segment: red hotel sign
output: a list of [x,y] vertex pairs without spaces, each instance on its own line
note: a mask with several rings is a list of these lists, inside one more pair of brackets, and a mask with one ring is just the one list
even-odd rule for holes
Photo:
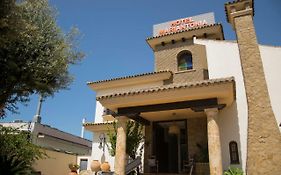
[[153,26],[153,36],[157,36],[164,35],[171,33],[177,32],[189,29],[206,25],[215,23],[214,16],[215,15],[211,12],[212,13],[208,13],[196,16],[179,19],[174,21],[170,21],[165,23],[158,24]]

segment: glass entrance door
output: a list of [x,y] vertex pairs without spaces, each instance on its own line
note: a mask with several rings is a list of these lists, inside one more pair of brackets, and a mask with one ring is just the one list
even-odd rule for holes
[[187,144],[186,127],[186,123],[185,119],[180,121],[172,121],[154,122],[153,127],[153,153],[158,161],[158,168],[159,172],[164,173],[177,173],[181,172],[182,168],[182,162],[186,159],[187,151]]

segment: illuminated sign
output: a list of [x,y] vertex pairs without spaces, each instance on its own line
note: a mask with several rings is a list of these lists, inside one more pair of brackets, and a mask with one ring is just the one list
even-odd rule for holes
[[213,12],[209,12],[211,13],[207,13],[195,16],[184,18],[178,19],[176,20],[163,23],[154,25],[153,28],[153,36],[158,36],[176,32],[182,31],[198,27],[215,23],[214,14]]

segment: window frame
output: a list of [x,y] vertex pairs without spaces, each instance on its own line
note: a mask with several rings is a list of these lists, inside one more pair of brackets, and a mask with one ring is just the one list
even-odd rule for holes
[[[230,164],[240,164],[239,158],[238,145],[236,141],[232,141],[230,142],[229,143],[229,148],[230,160]],[[236,156],[236,160],[235,158]]]
[[[82,158],[79,160],[79,164],[80,168],[79,171],[86,170],[87,170],[88,165],[89,161],[87,158]],[[83,161],[85,164],[82,164]],[[84,167],[85,166],[87,167]],[[87,169],[84,169],[85,168]]]
[[[180,71],[193,70],[193,60],[192,53],[188,50],[184,50],[180,52],[179,52],[177,56],[177,70]],[[182,61],[180,60],[184,60],[186,62],[182,64],[186,64],[185,66],[181,66],[180,62]],[[184,57],[186,54],[186,58]]]

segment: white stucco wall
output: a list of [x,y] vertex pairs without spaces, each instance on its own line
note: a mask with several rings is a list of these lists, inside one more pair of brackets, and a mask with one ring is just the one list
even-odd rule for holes
[[[243,79],[238,46],[236,42],[196,39],[194,43],[206,45],[207,58],[209,74],[209,78],[220,78],[234,76],[236,84],[236,102],[230,106],[219,112],[219,122],[221,134],[222,151],[223,161],[223,168],[227,169],[230,164],[229,149],[229,142],[233,140],[237,142],[239,150],[240,165],[232,165],[235,166],[242,167],[245,171],[246,164],[247,142],[247,124],[248,126],[247,102]],[[281,72],[280,68],[281,66],[281,47],[260,46],[260,50],[264,67],[265,75],[268,87],[273,110],[278,123],[281,123],[281,100],[280,96],[281,82],[279,77]]]
[[247,103],[243,79],[242,70],[240,64],[239,50],[238,49],[237,43],[224,41],[206,40],[201,40],[197,39],[195,43],[206,45],[207,59],[209,74],[209,79],[217,78],[221,78],[233,76],[235,77],[236,87],[236,102],[230,106],[219,112],[219,123],[221,135],[222,152],[223,168],[226,169],[230,166],[229,145],[229,141],[236,141],[240,152],[239,156],[240,160],[240,165],[234,165],[245,169],[245,165],[247,145],[246,146],[247,136]]
[[105,161],[109,162],[109,163],[111,170],[114,170],[114,157],[110,156],[108,149],[108,146],[110,145],[104,145],[104,152],[102,147],[101,149],[100,146],[100,142],[99,135],[103,133],[106,137],[106,141],[108,142],[107,132],[106,127],[104,131],[105,132],[96,132],[93,134],[92,149],[92,155],[90,159],[90,163],[93,160],[97,160],[101,163],[105,162]]
[[[107,128],[104,128],[104,131],[100,132],[95,132],[93,133],[92,150],[92,154],[90,160],[90,164],[92,161],[93,160],[99,160],[100,164],[101,163],[105,161],[109,162],[110,166],[112,171],[114,167],[114,157],[111,157],[109,154],[108,148],[105,144],[105,148],[103,153],[103,149],[99,148],[100,142],[100,141],[99,137],[101,133],[105,133],[103,134],[107,137],[106,132],[107,134]],[[100,123],[104,122],[103,117],[103,112],[104,108],[99,101],[96,101],[96,107],[94,123]],[[107,141],[109,140],[107,139],[106,139]]]
[[[273,47],[261,45],[260,47],[260,51],[262,59],[265,75],[268,88],[272,107],[277,121],[278,126],[281,122],[281,76],[281,47]],[[280,132],[281,131],[281,127],[279,127]]]
[[103,122],[103,118],[102,115],[103,117],[103,112],[104,108],[99,101],[96,101],[96,108],[95,112],[94,123],[102,123]]

